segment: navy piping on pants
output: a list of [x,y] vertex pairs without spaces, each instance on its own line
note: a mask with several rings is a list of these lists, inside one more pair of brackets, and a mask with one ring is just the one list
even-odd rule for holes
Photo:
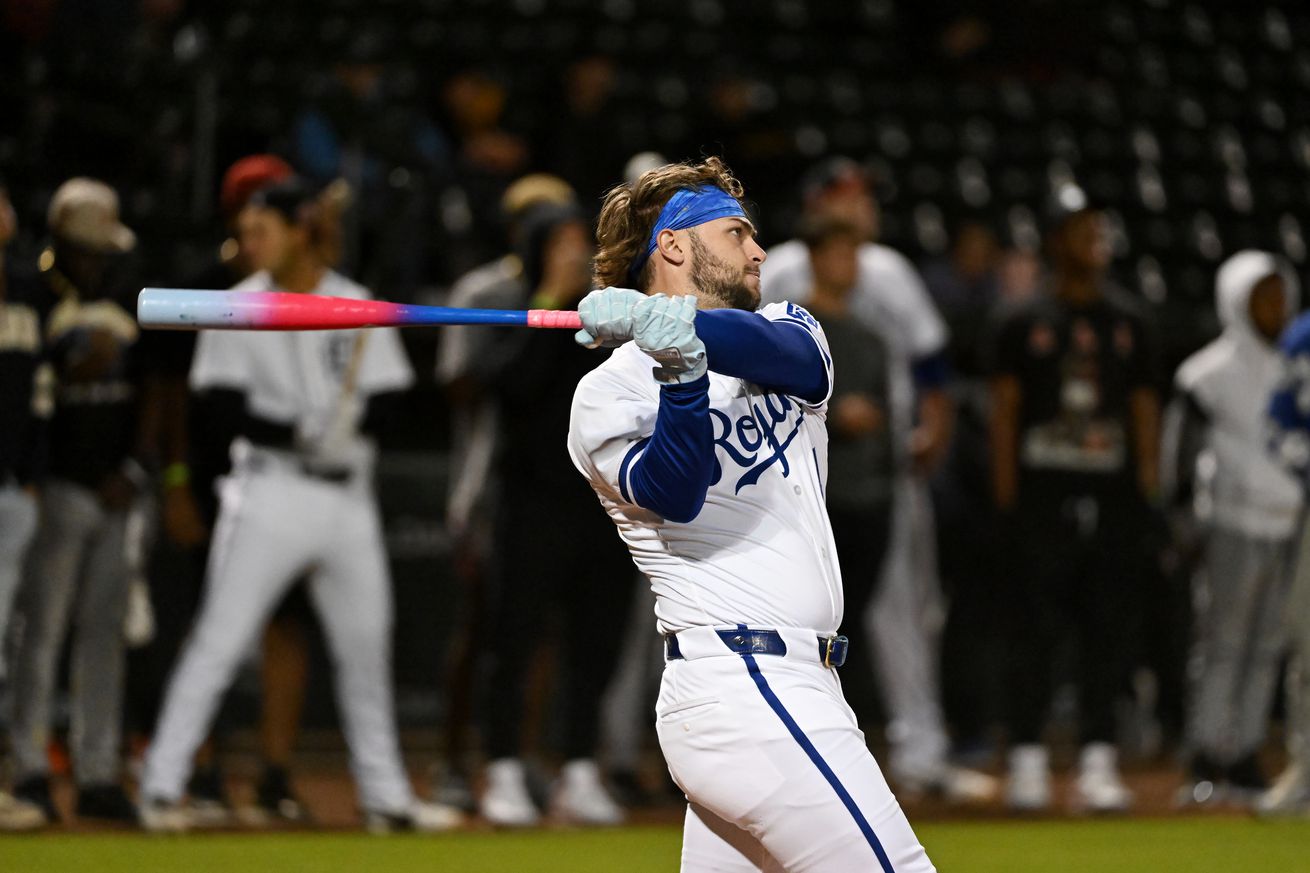
[[761,694],[830,785],[844,804],[876,855],[884,873],[895,873],[891,862],[871,826],[849,793],[812,743],[792,717],[768,684],[753,655],[743,653],[742,657]]

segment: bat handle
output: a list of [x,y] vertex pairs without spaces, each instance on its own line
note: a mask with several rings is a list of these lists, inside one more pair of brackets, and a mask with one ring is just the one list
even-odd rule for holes
[[580,329],[582,325],[579,314],[575,311],[533,309],[527,311],[527,323],[529,327],[567,329]]

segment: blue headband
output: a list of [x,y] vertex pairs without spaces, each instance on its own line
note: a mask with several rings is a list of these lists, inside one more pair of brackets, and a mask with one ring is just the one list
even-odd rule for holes
[[652,229],[646,250],[635,259],[629,271],[629,278],[635,281],[656,249],[658,236],[662,230],[685,230],[723,217],[736,217],[747,219],[739,200],[716,186],[708,185],[699,188],[686,188],[678,190],[663,207]]

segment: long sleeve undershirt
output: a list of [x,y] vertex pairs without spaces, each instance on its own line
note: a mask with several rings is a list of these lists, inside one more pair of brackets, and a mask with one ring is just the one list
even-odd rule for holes
[[[636,504],[674,522],[689,523],[702,509],[715,469],[712,423],[708,414],[709,374],[693,382],[663,386],[653,435],[632,445],[618,476],[625,495]],[[696,332],[705,345],[709,368],[715,372],[750,381],[772,392],[782,393],[819,403],[828,393],[828,371],[822,350],[804,326],[735,310],[714,310],[697,313]]]

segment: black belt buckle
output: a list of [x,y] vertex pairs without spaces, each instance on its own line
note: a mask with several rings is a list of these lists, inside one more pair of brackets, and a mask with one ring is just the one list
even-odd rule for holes
[[849,639],[843,635],[836,635],[821,639],[821,647],[823,655],[822,660],[823,665],[828,668],[838,668],[844,665],[847,658],[849,646]]
[[302,460],[300,464],[301,472],[307,476],[331,484],[341,485],[349,482],[353,476],[353,471],[347,467],[324,467]]

